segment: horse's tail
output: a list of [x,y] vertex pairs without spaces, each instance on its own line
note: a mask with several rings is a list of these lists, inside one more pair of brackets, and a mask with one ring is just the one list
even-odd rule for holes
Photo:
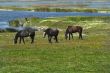
[[81,37],[78,37],[82,39],[82,35],[83,29],[84,28],[80,27],[79,36]]
[[58,28],[53,29],[58,32],[56,33],[59,33],[60,29]]
[[19,35],[18,36],[19,32],[17,32],[14,39],[17,39]]
[[68,33],[70,31],[68,29],[70,28],[67,28],[65,33]]
[[58,35],[60,30],[57,28],[56,27],[56,33],[58,37]]
[[65,32],[65,39],[69,38],[68,37],[68,33],[69,33],[68,27]]

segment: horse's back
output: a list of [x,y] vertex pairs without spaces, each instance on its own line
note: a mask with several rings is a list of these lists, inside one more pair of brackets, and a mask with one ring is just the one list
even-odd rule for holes
[[59,34],[59,30],[56,28],[48,28],[45,30],[47,34],[51,36],[55,36]]
[[57,28],[53,28],[52,31],[53,36],[54,35],[58,35],[59,34],[59,30]]
[[84,29],[80,26],[68,26],[66,30],[66,32],[78,32],[83,30]]
[[31,28],[27,27],[25,28],[24,29],[17,32],[16,35],[20,37],[26,37],[31,36],[35,36],[35,30],[30,27]]
[[25,37],[29,36],[29,32],[25,30],[22,30],[20,34],[21,37]]

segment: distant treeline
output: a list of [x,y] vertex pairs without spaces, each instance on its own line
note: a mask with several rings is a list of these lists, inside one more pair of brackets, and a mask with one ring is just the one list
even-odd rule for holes
[[97,9],[86,9],[74,8],[76,9],[72,8],[74,9],[70,8],[72,9],[59,8],[52,8],[44,7],[41,7],[33,9],[36,11],[40,11],[51,12],[98,12]]
[[7,9],[18,10],[31,11],[37,11],[50,12],[98,12],[98,10],[97,9],[83,8],[69,8],[71,9],[67,8],[55,8],[43,7],[39,7],[25,8],[21,8],[13,6],[11,7],[0,7],[0,9]]

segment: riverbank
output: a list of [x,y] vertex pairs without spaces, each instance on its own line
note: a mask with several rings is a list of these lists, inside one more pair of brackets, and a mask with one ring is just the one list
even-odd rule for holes
[[110,29],[109,25],[110,21],[109,22],[110,17],[104,16],[97,17],[99,16],[95,17],[97,16],[92,17],[94,16],[90,17],[92,16],[88,17],[82,16],[66,16],[64,17],[58,17],[44,18],[27,18],[27,20],[23,19],[18,19],[14,21],[10,21],[10,26],[16,27],[20,26],[20,24],[19,26],[20,22],[25,23],[21,26],[27,27],[25,26],[33,27],[39,30],[43,30],[41,29],[50,27],[54,28],[58,28],[62,30],[62,31],[67,27],[70,25],[74,25],[72,26],[77,25],[83,26],[82,27],[86,30],[87,29],[94,29],[96,27],[98,29]]
[[8,7],[7,6],[5,7],[0,6],[0,11],[26,11],[39,12],[84,12],[97,13],[110,13],[110,9],[103,9],[89,8],[53,8],[45,6],[41,6],[27,7],[14,7],[16,6]]
[[24,7],[25,8],[21,7],[0,7],[0,10],[10,10],[17,11],[15,10],[20,11],[18,10],[25,11],[32,11],[39,12],[37,11],[42,12],[40,11],[47,12],[97,12],[97,9],[93,9],[85,8],[81,9],[83,8],[70,8],[72,9],[66,8],[52,8],[40,6],[36,7],[28,7],[30,8]]
[[49,27],[56,28],[60,29],[61,31],[65,31],[63,30],[69,26],[70,25],[74,25],[72,26],[77,25],[79,25],[83,27],[83,29],[87,30],[88,29],[92,29],[96,30],[93,28],[96,28],[100,30],[100,29],[104,29],[105,30],[110,29],[109,25],[110,21],[109,22],[110,17],[108,16],[99,16],[101,17],[96,16],[92,17],[94,16],[90,17],[92,16],[87,17],[83,16],[66,16],[62,17],[58,17],[44,18],[38,18],[34,17],[28,18],[27,19],[23,18],[18,19],[7,22],[4,22],[0,24],[4,26],[2,27],[0,27],[1,32],[4,31],[2,32],[6,31],[10,31],[13,32],[18,31],[22,28],[20,27],[22,23],[23,28],[24,27],[32,27],[39,30],[40,31]]

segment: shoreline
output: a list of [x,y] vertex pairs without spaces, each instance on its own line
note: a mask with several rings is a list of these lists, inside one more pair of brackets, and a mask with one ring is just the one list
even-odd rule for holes
[[[4,9],[0,8],[0,11],[28,11],[30,10],[20,10],[8,9]],[[110,13],[110,11],[104,10],[99,10],[101,11],[93,12],[94,13]],[[38,12],[40,11],[35,11],[34,9],[29,11],[32,12]],[[50,12],[52,11],[48,11],[46,12]],[[71,10],[70,12],[72,12]],[[43,12],[43,11],[42,10],[42,12]],[[44,12],[45,12],[45,11],[44,10]],[[56,11],[55,10],[55,12],[56,12]],[[63,11],[62,10],[62,12],[63,12]]]
[[30,8],[26,7],[28,8],[22,7],[13,7],[15,6],[11,7],[6,7],[8,6],[4,7],[0,6],[0,11],[25,11],[38,12],[84,12],[97,13],[110,13],[110,9],[103,9],[89,8],[56,8],[58,7],[54,8],[48,7],[45,6],[45,7],[41,5],[42,6],[37,5],[39,6],[28,7]]
[[0,9],[0,11],[15,11],[12,9]]

